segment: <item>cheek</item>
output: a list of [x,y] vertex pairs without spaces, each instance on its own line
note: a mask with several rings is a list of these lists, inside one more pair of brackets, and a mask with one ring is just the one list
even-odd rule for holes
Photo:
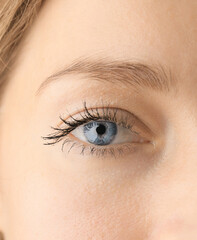
[[16,179],[15,184],[13,183],[7,204],[10,210],[9,215],[9,221],[12,222],[9,230],[16,240],[23,239],[33,240],[37,234],[42,240],[59,239],[79,239],[83,240],[90,239],[128,239],[127,237],[138,239],[143,236],[143,218],[144,214],[141,207],[142,201],[137,194],[137,190],[135,187],[129,188],[127,180],[118,185],[118,179],[112,182],[108,177],[103,177],[101,181],[101,176],[85,177],[74,177],[49,169],[45,171],[39,171],[39,169],[33,169],[22,176]]

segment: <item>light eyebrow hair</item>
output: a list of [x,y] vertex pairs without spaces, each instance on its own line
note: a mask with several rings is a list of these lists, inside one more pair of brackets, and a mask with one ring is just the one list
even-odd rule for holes
[[36,92],[36,95],[39,95],[48,85],[62,77],[66,75],[73,74],[86,74],[87,78],[101,81],[105,82],[120,83],[128,85],[136,89],[143,88],[148,88],[155,91],[159,91],[165,93],[169,92],[175,89],[176,82],[174,76],[169,68],[165,68],[160,64],[156,64],[152,65],[140,62],[129,60],[120,60],[108,58],[97,58],[81,57],[76,59],[70,64],[66,66],[61,70],[53,74],[46,79],[40,86]]

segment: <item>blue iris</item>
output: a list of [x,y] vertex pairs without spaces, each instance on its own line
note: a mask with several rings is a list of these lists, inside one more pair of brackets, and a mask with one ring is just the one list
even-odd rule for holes
[[83,131],[87,141],[93,144],[98,145],[107,145],[111,143],[114,139],[117,133],[117,126],[116,124],[112,122],[102,121],[93,121],[84,125]]

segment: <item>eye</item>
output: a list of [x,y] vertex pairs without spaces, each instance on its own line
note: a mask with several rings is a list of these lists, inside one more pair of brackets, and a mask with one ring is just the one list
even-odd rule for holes
[[109,154],[113,156],[133,153],[145,149],[152,145],[152,132],[137,116],[132,113],[122,109],[111,107],[105,107],[87,108],[85,101],[83,109],[77,113],[70,115],[65,120],[65,117],[59,116],[61,121],[57,127],[50,127],[55,131],[47,136],[41,137],[46,141],[43,145],[53,145],[61,141],[62,141],[62,145],[61,150],[70,153],[71,150],[75,149],[75,153],[83,155],[87,154],[99,156],[103,157]]
[[70,133],[74,136],[80,140],[84,142],[96,145],[104,145],[119,144],[127,142],[140,142],[140,143],[145,141],[145,139],[141,137],[135,132],[125,127],[121,126],[114,122],[110,121],[92,121],[78,127]]

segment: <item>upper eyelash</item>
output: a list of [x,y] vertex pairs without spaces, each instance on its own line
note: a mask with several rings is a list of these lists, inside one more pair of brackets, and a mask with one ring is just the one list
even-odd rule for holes
[[[45,140],[54,140],[51,142],[47,142],[43,144],[46,145],[52,145],[59,142],[66,136],[79,126],[84,124],[90,121],[94,121],[102,119],[103,120],[109,121],[109,120],[117,123],[129,129],[132,129],[133,124],[128,124],[128,119],[123,119],[117,120],[117,115],[118,109],[107,107],[92,108],[88,109],[85,101],[83,104],[84,105],[84,109],[83,114],[81,111],[79,114],[81,117],[81,119],[77,119],[71,115],[69,113],[69,119],[71,119],[71,121],[66,120],[61,117],[61,115],[59,116],[60,120],[68,127],[61,128],[57,127],[51,127],[55,132],[45,137],[41,137]],[[99,111],[99,110],[102,110],[102,117]],[[132,114],[134,118],[136,117]],[[134,133],[138,134],[137,132]]]

